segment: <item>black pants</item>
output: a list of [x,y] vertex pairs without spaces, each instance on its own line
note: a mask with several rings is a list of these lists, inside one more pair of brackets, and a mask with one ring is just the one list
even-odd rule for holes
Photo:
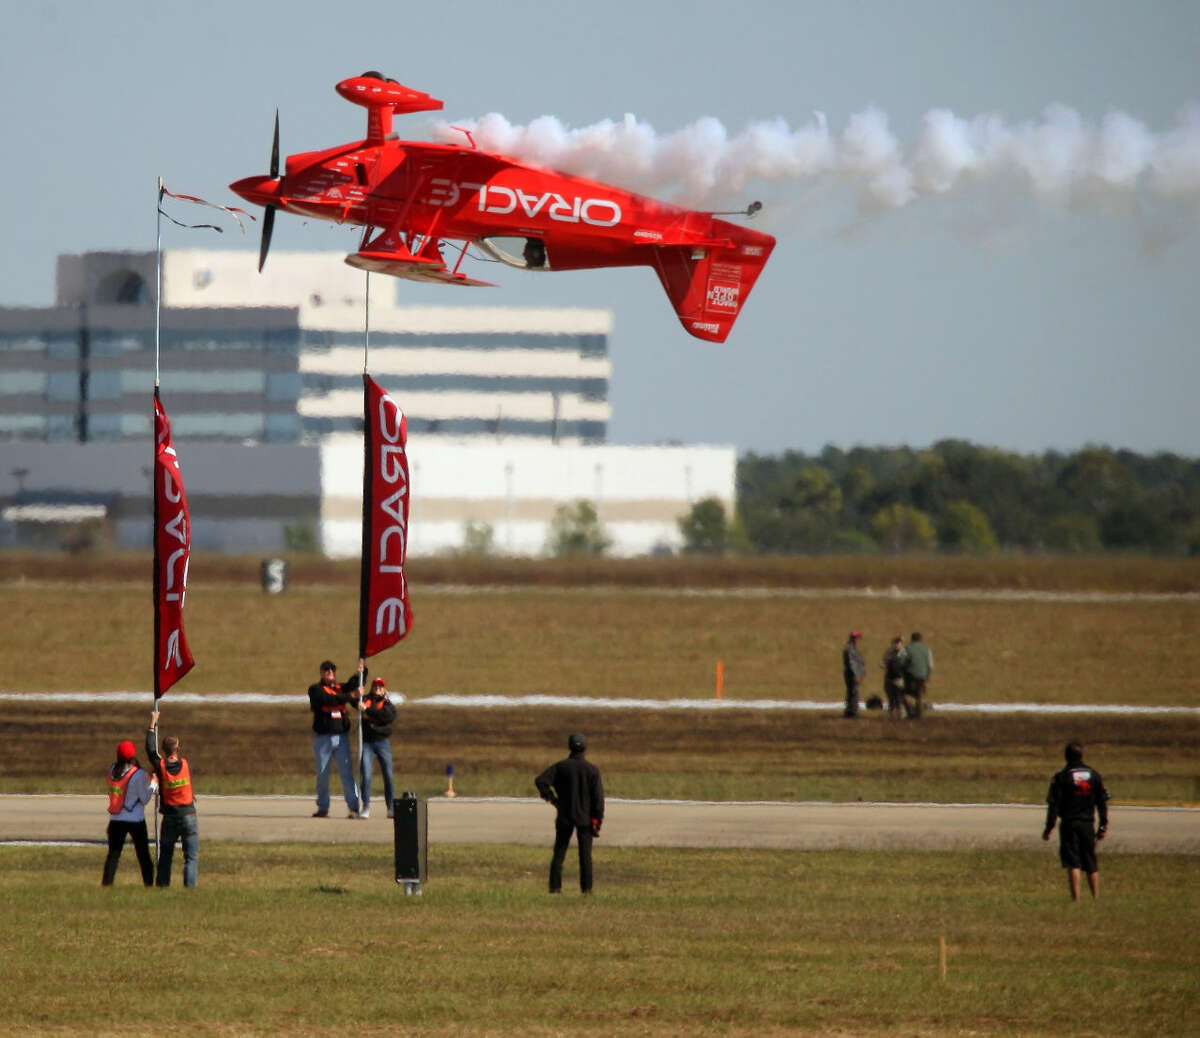
[[592,845],[593,837],[590,825],[576,825],[569,821],[557,820],[555,845],[550,869],[549,890],[553,893],[561,891],[563,866],[573,832],[577,836],[580,870],[580,888],[585,893],[591,892],[593,881],[592,858]]
[[859,705],[859,683],[857,679],[852,677],[846,676],[844,678],[846,690],[844,717],[853,717],[857,716]]
[[926,687],[926,680],[906,675],[905,690],[905,703],[906,713],[909,718],[919,719],[921,716],[923,695]]
[[108,851],[104,865],[102,885],[112,885],[126,838],[131,836],[142,875],[144,886],[153,886],[153,865],[149,849],[149,843],[147,826],[144,820],[137,822],[112,821],[109,822],[107,833]]

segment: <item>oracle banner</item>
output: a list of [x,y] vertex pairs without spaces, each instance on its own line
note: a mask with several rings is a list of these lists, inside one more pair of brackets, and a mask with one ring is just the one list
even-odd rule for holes
[[176,452],[172,444],[169,420],[155,389],[155,413],[154,518],[155,682],[154,694],[156,700],[191,669],[194,662],[187,645],[182,618],[190,554],[190,517]]
[[409,467],[406,453],[407,421],[400,407],[370,377],[364,374],[364,466],[359,644],[361,656],[368,657],[382,651],[405,637],[411,628],[412,617],[404,569],[407,552],[409,508]]

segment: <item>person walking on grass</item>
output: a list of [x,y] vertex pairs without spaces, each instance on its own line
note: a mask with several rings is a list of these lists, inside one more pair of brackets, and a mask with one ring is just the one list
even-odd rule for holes
[[388,688],[383,678],[377,676],[362,701],[360,718],[363,739],[360,763],[361,797],[361,807],[360,818],[368,819],[374,759],[378,759],[382,775],[387,818],[394,818],[394,787],[393,766],[390,739],[396,715],[396,708],[389,696]]
[[[1083,762],[1083,746],[1077,741],[1066,744],[1064,752],[1066,767],[1053,776],[1047,795],[1047,813],[1042,839],[1048,842],[1057,818],[1059,822],[1060,860],[1063,868],[1067,870],[1069,888],[1072,900],[1078,901],[1080,893],[1080,873],[1085,871],[1093,900],[1099,897],[1099,881],[1096,842],[1104,839],[1107,831],[1109,794],[1099,773]],[[1094,828],[1096,813],[1099,817],[1099,829]]]
[[847,718],[857,718],[859,706],[859,691],[866,672],[865,663],[858,646],[862,636],[860,631],[856,629],[851,631],[843,650],[843,674],[845,686],[845,706],[843,716]]
[[598,768],[584,757],[587,747],[585,735],[573,733],[568,736],[569,756],[550,766],[535,779],[535,785],[541,797],[556,808],[555,841],[549,877],[549,892],[561,893],[563,867],[572,834],[577,836],[580,871],[580,887],[584,894],[590,893],[593,887],[592,842],[600,834],[605,804],[602,781]]
[[[327,818],[330,805],[330,773],[332,760],[336,758],[342,783],[343,793],[351,819],[359,818],[360,803],[352,769],[349,733],[351,728],[349,714],[351,709],[357,708],[359,697],[359,671],[343,684],[336,682],[336,665],[328,659],[320,663],[321,680],[308,688],[309,704],[313,715],[313,747],[316,769],[316,810],[312,816],[316,818]],[[364,662],[360,657],[359,666],[365,679]]]
[[159,840],[156,886],[169,887],[176,841],[182,841],[184,860],[184,887],[196,887],[198,875],[198,824],[190,765],[189,761],[180,754],[180,740],[172,735],[162,738],[161,755],[158,746],[158,729],[159,713],[156,709],[151,715],[151,722],[146,734],[146,750],[158,782],[162,823]]
[[103,870],[102,886],[112,885],[126,838],[132,838],[144,885],[148,887],[153,885],[153,865],[149,849],[148,833],[144,815],[145,807],[155,790],[155,782],[150,773],[141,768],[136,758],[136,748],[131,740],[118,743],[115,762],[109,767],[107,775],[108,809],[109,819],[107,831],[108,850]]

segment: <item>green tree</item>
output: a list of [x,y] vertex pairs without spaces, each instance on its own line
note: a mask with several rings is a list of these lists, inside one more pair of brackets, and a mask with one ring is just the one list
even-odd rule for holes
[[490,556],[495,553],[494,529],[490,523],[471,520],[464,524],[463,533],[463,543],[460,551],[461,555],[477,558]]
[[1097,521],[1094,517],[1076,514],[1063,514],[1054,517],[1047,522],[1044,532],[1044,545],[1054,551],[1070,553],[1097,553],[1103,549]]
[[960,500],[951,503],[942,514],[939,524],[939,541],[943,546],[966,552],[985,552],[994,550],[997,546],[997,540],[987,515],[977,506],[967,501]]
[[687,514],[679,518],[678,526],[683,537],[685,553],[696,554],[723,555],[729,549],[731,533],[724,506],[720,500],[714,497],[709,497],[696,502]]
[[550,553],[557,558],[576,555],[603,556],[611,545],[611,540],[604,531],[595,507],[591,502],[581,499],[569,505],[558,506],[550,525],[547,546]]
[[891,552],[900,552],[912,550],[928,550],[936,545],[936,535],[933,522],[926,513],[910,506],[897,503],[886,507],[877,512],[872,519],[871,525],[877,541],[884,550]]

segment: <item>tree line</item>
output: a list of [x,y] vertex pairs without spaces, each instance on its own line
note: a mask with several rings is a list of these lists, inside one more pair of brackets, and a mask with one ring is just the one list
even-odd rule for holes
[[779,455],[748,454],[739,459],[737,470],[737,516],[727,517],[716,499],[698,502],[679,524],[689,552],[741,551],[766,554],[939,550],[975,553],[1006,549],[1076,553],[1127,551],[1172,555],[1200,555],[1200,461],[1168,453],[1149,454],[1092,446],[1070,453],[1051,451],[1038,455],[1024,455],[956,440],[943,440],[928,448],[856,447],[846,451],[829,445],[815,456],[792,450]]

